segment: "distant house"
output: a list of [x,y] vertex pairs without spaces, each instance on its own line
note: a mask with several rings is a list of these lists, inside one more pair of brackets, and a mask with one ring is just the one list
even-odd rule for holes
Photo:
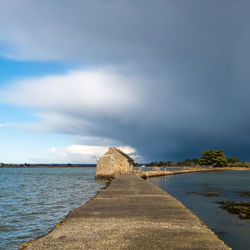
[[97,162],[96,173],[96,178],[107,178],[112,177],[117,174],[124,174],[131,173],[133,170],[134,164],[134,160],[119,149],[118,149],[114,147],[110,147],[108,151],[101,157],[99,158]]

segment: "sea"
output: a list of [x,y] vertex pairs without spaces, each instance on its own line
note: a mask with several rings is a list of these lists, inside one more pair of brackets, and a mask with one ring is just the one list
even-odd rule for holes
[[[95,168],[72,168],[0,168],[0,250],[11,249],[16,249],[19,245],[39,236],[47,233],[72,209],[82,205],[96,194],[99,190],[107,185],[107,182],[95,180]],[[234,249],[250,249],[250,220],[242,220],[236,215],[229,214],[227,211],[220,208],[216,201],[226,200],[235,201],[250,201],[250,198],[240,196],[238,191],[250,191],[250,171],[225,171],[221,172],[211,172],[195,173],[153,178],[150,181],[169,193],[180,201],[195,214],[227,244]],[[216,192],[221,195],[217,197],[206,197],[202,195],[193,194],[186,194],[189,192]]]
[[103,181],[95,181],[95,168],[77,168],[0,168],[0,250],[9,250],[16,249],[19,245],[48,232],[54,228],[55,224],[68,214],[71,209],[78,207],[82,205],[97,193],[101,188],[105,187],[107,183]]
[[[243,220],[238,217],[238,215],[228,213],[227,210],[222,209],[216,202],[225,200],[234,201],[246,201],[250,202],[250,198],[241,196],[239,192],[242,191],[250,191],[250,171],[221,171],[209,172],[193,173],[161,177],[151,178],[150,182],[157,185],[180,201],[190,210],[195,214],[213,231],[217,234],[220,239],[233,249],[240,250],[250,250],[250,220]],[[207,192],[219,193],[219,196],[206,197],[192,192],[209,193]]]

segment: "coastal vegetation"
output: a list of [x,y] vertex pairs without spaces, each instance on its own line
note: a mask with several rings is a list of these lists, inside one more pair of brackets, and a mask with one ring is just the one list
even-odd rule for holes
[[211,192],[204,193],[200,192],[186,192],[186,194],[191,194],[202,195],[206,197],[219,196],[221,195],[219,193]]
[[240,191],[238,192],[241,196],[248,197],[250,198],[250,191]]
[[250,163],[246,162],[242,162],[236,157],[234,157],[226,158],[224,151],[225,150],[216,150],[210,149],[212,150],[207,150],[203,152],[202,153],[202,157],[198,158],[188,158],[182,161],[173,162],[169,161],[154,161],[149,163],[144,166],[149,167],[169,167],[174,166],[193,167],[220,167],[218,168],[225,167],[233,167],[250,168]]
[[232,214],[236,214],[242,219],[250,219],[250,202],[244,201],[246,202],[240,202],[224,201],[220,201],[216,203],[223,205],[220,207],[226,210],[230,213]]
[[237,159],[239,158],[234,157],[229,158],[227,159],[227,163],[238,163],[241,162]]
[[199,161],[200,165],[210,166],[215,167],[222,167],[226,166],[227,162],[225,155],[223,150],[207,150],[203,152],[202,153],[203,156],[202,156]]

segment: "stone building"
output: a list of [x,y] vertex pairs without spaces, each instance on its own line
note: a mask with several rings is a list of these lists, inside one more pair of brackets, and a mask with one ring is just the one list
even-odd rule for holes
[[114,147],[110,147],[108,151],[101,157],[98,159],[96,169],[96,178],[108,178],[112,177],[117,174],[127,174],[133,172],[134,162],[134,160],[130,157],[120,150]]

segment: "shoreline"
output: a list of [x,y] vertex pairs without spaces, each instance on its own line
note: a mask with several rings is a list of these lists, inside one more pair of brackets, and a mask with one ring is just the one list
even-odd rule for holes
[[1,167],[0,165],[0,169],[2,168],[6,168],[11,169],[9,168],[18,169],[29,169],[33,168],[31,169],[36,168],[96,168],[96,166],[31,166],[27,167],[11,166],[7,166]]
[[[77,208],[70,209],[68,213],[63,217],[47,232],[28,241],[19,245],[18,248],[18,250],[22,250],[26,248],[30,243],[48,235],[49,234],[57,228],[59,228],[66,220],[72,213],[75,209],[79,208],[79,207],[75,207]],[[106,186],[103,187],[98,190],[95,195],[85,202],[84,204],[80,205],[80,207],[83,206],[84,206],[97,196],[101,191],[105,189],[111,184],[112,180],[108,180],[104,183],[106,183]]]
[[[3,164],[5,165],[0,165],[0,169],[3,168],[16,168],[20,169],[39,168],[96,168],[96,165],[92,164],[89,165],[85,164],[73,165],[75,164],[69,165],[65,164],[59,165],[61,164],[36,164],[28,166],[26,166],[23,164],[13,164],[7,165],[9,164]],[[185,170],[200,170],[207,171],[205,170],[211,171],[212,169],[215,170],[250,170],[250,167],[232,167],[234,166],[212,168],[210,167],[199,167],[183,166],[173,165],[175,166],[160,167],[158,168],[163,168],[167,169],[178,168]],[[174,170],[170,172],[178,171],[180,170]],[[154,168],[152,167],[144,167],[147,168]],[[155,172],[158,170],[155,170],[151,172]],[[150,172],[148,171],[142,171],[145,172]],[[134,170],[137,171],[139,170]]]
[[[70,211],[51,231],[45,234],[19,246],[18,250],[26,249],[37,249],[42,246],[49,247],[49,246],[60,247],[61,241],[69,247],[78,247],[82,249],[102,246],[111,247],[111,249],[123,249],[123,243],[118,239],[112,239],[110,243],[103,239],[103,236],[110,237],[110,233],[105,231],[108,229],[115,232],[126,236],[125,244],[131,243],[127,238],[132,232],[136,233],[138,229],[138,225],[141,225],[140,230],[144,230],[144,234],[140,235],[133,244],[142,244],[152,237],[152,242],[146,244],[164,244],[159,246],[165,246],[170,243],[169,247],[179,245],[183,246],[197,244],[197,247],[204,247],[209,245],[208,249],[230,249],[202,221],[179,201],[155,185],[150,183],[135,175],[120,175],[115,177],[112,181],[108,182],[106,187],[99,190],[94,197],[89,200],[83,205]],[[80,243],[72,242],[67,237],[76,237],[78,241],[78,229],[81,233],[81,239],[85,236],[85,241]],[[178,242],[171,238],[173,228],[182,240]],[[161,234],[165,232],[164,237],[171,235],[167,243],[163,237],[157,238],[157,235]],[[86,235],[89,231],[94,233],[96,237],[94,241]],[[169,214],[166,218],[162,212],[166,207]],[[158,203],[162,199],[169,202]],[[190,223],[194,223],[193,228],[190,228]],[[193,236],[186,237],[187,232]],[[98,203],[101,205],[100,211]],[[110,205],[113,209],[108,209]],[[139,208],[134,210],[135,206]],[[138,198],[138,202],[134,203]],[[144,202],[140,202],[141,198]],[[136,225],[133,221],[137,221]],[[181,209],[181,214],[178,210]],[[85,231],[81,229],[84,227]]]

